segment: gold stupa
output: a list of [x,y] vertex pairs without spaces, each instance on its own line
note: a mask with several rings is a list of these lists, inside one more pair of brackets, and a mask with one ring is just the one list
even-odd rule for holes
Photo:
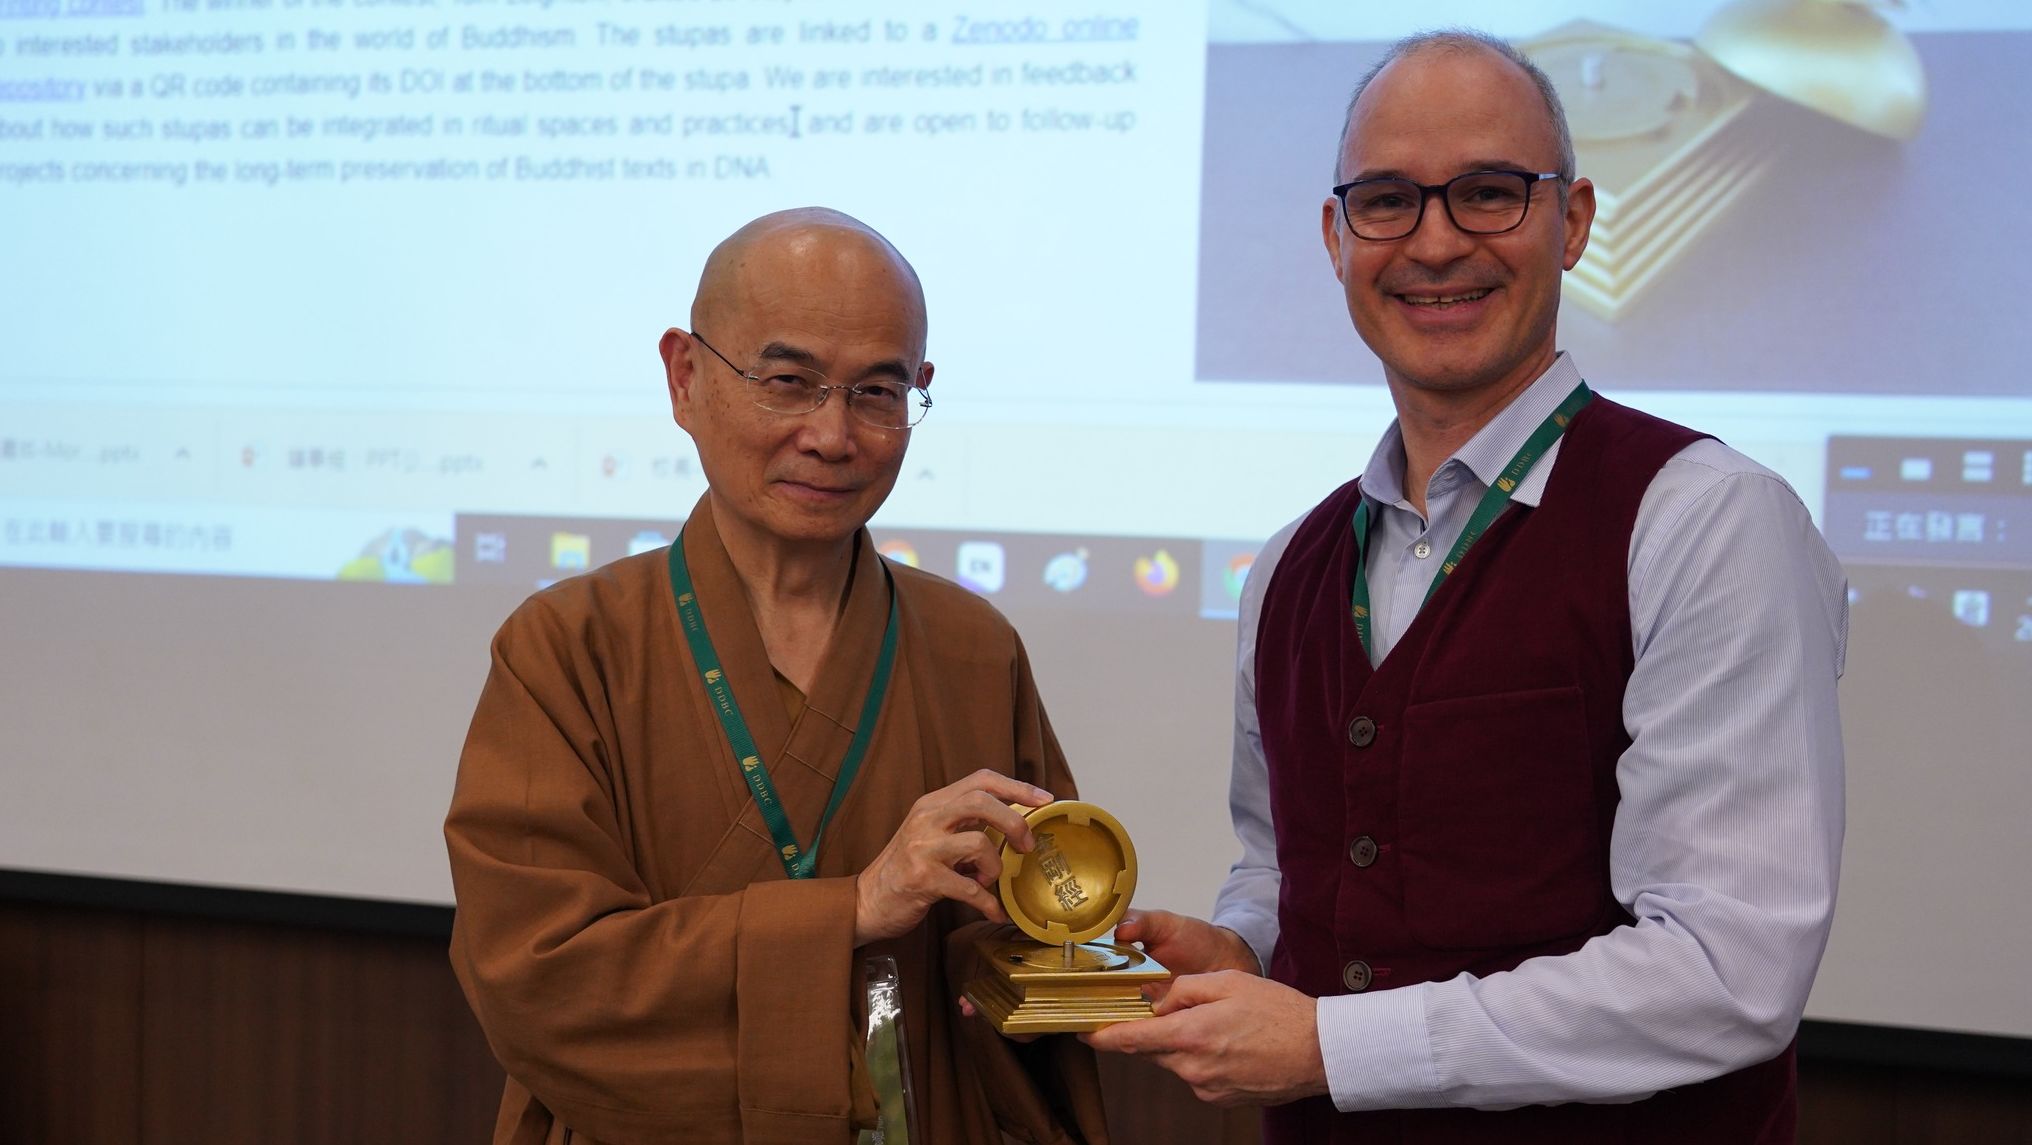
[[977,951],[984,969],[965,986],[965,995],[1001,1033],[1077,1032],[1151,1015],[1151,1007],[1140,992],[1145,984],[1167,980],[1171,973],[1144,952],[1130,945],[1092,941],[1113,928],[1130,904],[1138,873],[1135,850],[1122,824],[1099,806],[1079,801],[1057,801],[1025,812],[1036,844],[1028,855],[1003,842],[998,896],[1014,925],[978,940]]

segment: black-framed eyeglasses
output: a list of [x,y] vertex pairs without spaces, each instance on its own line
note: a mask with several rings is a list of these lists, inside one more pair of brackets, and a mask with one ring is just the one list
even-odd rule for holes
[[1491,236],[1513,230],[1524,222],[1534,187],[1545,181],[1563,179],[1559,173],[1536,173],[1512,170],[1486,170],[1465,173],[1438,185],[1423,185],[1401,178],[1365,178],[1333,187],[1331,192],[1339,200],[1349,229],[1359,238],[1380,242],[1404,238],[1418,229],[1428,198],[1439,196],[1454,226],[1465,233]]
[[694,330],[690,336],[750,384],[750,399],[763,408],[779,414],[798,415],[809,413],[821,407],[833,391],[841,391],[850,412],[866,423],[885,429],[907,429],[921,420],[933,404],[925,387],[893,381],[878,381],[850,384],[832,383],[820,372],[787,363],[760,364],[744,371]]

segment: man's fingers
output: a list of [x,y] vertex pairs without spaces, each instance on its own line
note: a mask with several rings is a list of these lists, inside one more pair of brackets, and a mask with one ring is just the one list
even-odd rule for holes
[[1147,1020],[1119,1023],[1093,1031],[1078,1034],[1079,1039],[1098,1051],[1132,1054],[1140,1052],[1141,1042],[1131,1027],[1147,1024]]
[[1218,973],[1185,975],[1173,979],[1165,996],[1154,1009],[1160,1016],[1225,998],[1231,992],[1222,980],[1227,971]]
[[1041,806],[1055,798],[1048,790],[985,768],[919,799],[878,863],[884,870],[875,902],[890,904],[873,913],[894,914],[906,904],[914,904],[917,919],[934,902],[947,898],[971,906],[991,921],[1006,922],[1008,917],[992,889],[1003,874],[999,848],[982,828],[993,828],[1026,852],[1033,844],[1032,832],[1023,817],[1023,807]]
[[[1040,807],[1057,798],[1048,790],[989,769],[982,769],[932,794],[929,798],[952,800],[971,792],[980,792],[1003,804],[1005,809],[1012,803],[1028,808]],[[1008,811],[1012,815],[1020,820],[1021,811]]]
[[1099,1051],[1143,1055],[1160,1055],[1174,1052],[1179,1048],[1180,1020],[1167,1021],[1151,1018],[1118,1023],[1078,1036],[1087,1044]]
[[1233,970],[1182,976],[1172,980],[1171,987],[1153,1008],[1155,1015],[1162,1016],[1226,998],[1233,992],[1234,985],[1231,976],[1239,974]]
[[1033,843],[1030,827],[1020,811],[988,792],[975,790],[962,793],[942,805],[936,813],[938,825],[948,831],[974,830],[982,826],[990,827],[1016,843],[1019,850],[1027,851]]
[[992,886],[999,880],[1002,869],[999,849],[981,832],[969,831],[941,837],[932,842],[925,855],[941,867],[958,871],[984,888]]
[[954,794],[967,790],[983,790],[1006,802],[1017,802],[1033,808],[1055,800],[1055,796],[1047,790],[984,767],[942,790]]
[[954,900],[973,907],[990,920],[997,922],[1008,921],[997,897],[972,880],[950,869],[940,869],[927,889],[939,897]]
[[1056,800],[1057,796],[1046,788],[991,771],[986,772],[1002,788],[995,793],[1000,797],[1033,808],[1043,806]]
[[1147,947],[1161,945],[1179,938],[1181,924],[1194,921],[1168,911],[1160,910],[1131,911],[1126,913],[1117,927],[1118,941],[1141,942]]

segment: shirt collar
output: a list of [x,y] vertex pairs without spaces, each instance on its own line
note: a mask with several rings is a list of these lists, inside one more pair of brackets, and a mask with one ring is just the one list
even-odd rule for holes
[[[1456,463],[1467,468],[1484,487],[1491,485],[1535,431],[1559,406],[1582,379],[1569,354],[1560,351],[1551,366],[1445,461],[1440,468]],[[1400,425],[1393,420],[1376,447],[1361,478],[1365,496],[1389,506],[1405,500],[1403,477],[1405,461]],[[1539,503],[1559,446],[1557,442],[1530,468],[1510,499],[1532,507]]]
[[1405,500],[1403,481],[1405,458],[1400,426],[1394,419],[1384,432],[1361,477],[1361,488],[1366,498],[1387,505],[1395,505]]

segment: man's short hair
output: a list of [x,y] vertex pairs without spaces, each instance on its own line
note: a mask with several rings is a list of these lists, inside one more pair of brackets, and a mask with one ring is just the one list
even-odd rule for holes
[[1416,33],[1396,41],[1361,78],[1349,99],[1334,159],[1334,183],[1342,182],[1341,163],[1355,106],[1369,85],[1383,69],[1399,59],[1431,51],[1465,52],[1484,49],[1493,52],[1522,69],[1537,89],[1553,126],[1559,155],[1557,171],[1561,178],[1561,195],[1576,175],[1576,161],[1569,124],[1555,86],[1547,74],[1510,42],[1486,32],[1469,28],[1449,28]]

